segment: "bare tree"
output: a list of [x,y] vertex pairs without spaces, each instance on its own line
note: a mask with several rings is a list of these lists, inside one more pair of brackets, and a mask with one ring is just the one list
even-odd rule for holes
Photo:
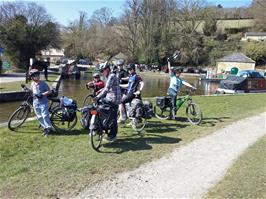
[[255,28],[259,31],[266,31],[266,0],[253,0],[251,8],[251,12],[254,16],[255,20]]

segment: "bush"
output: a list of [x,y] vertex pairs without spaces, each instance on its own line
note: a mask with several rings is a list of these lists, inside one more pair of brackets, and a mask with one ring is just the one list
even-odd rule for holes
[[244,53],[249,57],[255,61],[256,61],[256,65],[265,65],[266,63],[266,43],[264,42],[244,42],[242,45],[242,49],[243,53]]

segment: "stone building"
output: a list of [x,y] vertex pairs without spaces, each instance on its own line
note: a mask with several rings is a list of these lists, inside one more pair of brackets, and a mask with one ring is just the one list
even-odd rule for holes
[[233,67],[234,67],[238,68],[239,72],[241,70],[254,70],[255,68],[255,61],[251,59],[242,53],[234,53],[229,55],[228,55],[218,60],[217,59],[216,65],[217,63],[217,73],[228,72],[230,72]]

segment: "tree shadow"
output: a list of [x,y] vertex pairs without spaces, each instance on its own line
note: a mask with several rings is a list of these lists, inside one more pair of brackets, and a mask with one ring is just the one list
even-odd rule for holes
[[187,128],[185,127],[190,126],[186,124],[172,123],[166,123],[151,121],[153,122],[148,122],[147,126],[145,127],[145,131],[149,133],[165,133],[174,132],[178,129]]
[[104,143],[102,147],[107,148],[115,149],[115,151],[113,152],[108,152],[101,150],[98,151],[101,153],[114,153],[119,154],[131,151],[148,150],[152,149],[152,146],[149,144],[175,144],[181,141],[181,139],[180,138],[166,137],[168,136],[158,135],[153,135],[153,137],[145,137],[137,135],[139,137],[133,136],[121,139],[117,139],[117,141],[112,143]]
[[226,122],[224,121],[230,119],[230,117],[211,117],[207,118],[209,117],[204,117],[202,120],[201,124],[199,125],[203,126],[207,126],[205,127],[211,126],[215,126],[216,123]]

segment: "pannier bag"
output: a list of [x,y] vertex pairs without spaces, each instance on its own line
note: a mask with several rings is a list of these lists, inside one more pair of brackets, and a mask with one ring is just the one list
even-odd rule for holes
[[76,115],[77,105],[76,101],[66,97],[61,97],[60,102],[60,106],[64,108],[63,110],[64,110],[62,114],[62,120],[65,121],[71,122],[75,119]]
[[111,115],[112,111],[116,111],[109,105],[105,104],[101,105],[99,105],[97,109],[97,110],[99,113],[99,117],[103,128],[105,129],[109,129],[113,123],[114,122],[114,118],[111,118]]
[[131,103],[131,105],[129,111],[129,117],[133,117],[137,118],[142,117],[143,113],[142,112],[143,108],[142,110],[143,105],[142,101],[140,99],[134,98]]
[[146,113],[146,119],[150,119],[155,116],[153,109],[153,106],[151,102],[147,101],[143,101],[144,109]]
[[156,105],[162,109],[166,107],[167,106],[171,106],[171,102],[170,104],[171,100],[171,97],[156,97]]

